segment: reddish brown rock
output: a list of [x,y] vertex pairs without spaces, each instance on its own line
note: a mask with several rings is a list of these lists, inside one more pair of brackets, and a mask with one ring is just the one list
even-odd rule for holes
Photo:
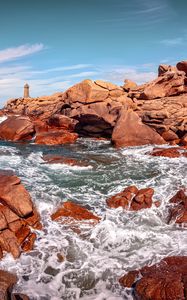
[[29,118],[24,116],[11,116],[0,124],[0,139],[13,141],[28,140],[32,139],[32,138],[34,134],[34,128],[33,124]]
[[130,80],[126,79],[125,78],[123,88],[126,92],[130,92],[129,91],[137,88],[137,84],[134,82]]
[[167,72],[175,72],[173,73],[177,72],[177,68],[174,66],[164,64],[160,64],[162,65],[159,65],[158,70],[158,76],[162,76],[163,75]]
[[35,142],[36,144],[51,145],[60,145],[62,144],[73,143],[77,140],[78,136],[76,133],[72,133],[67,131],[61,130],[57,131],[52,131],[44,133],[37,134],[36,137]]
[[50,154],[46,155],[43,155],[42,159],[47,163],[52,164],[56,163],[65,164],[72,166],[87,166],[89,165],[84,162],[80,161],[79,161],[73,158],[69,158],[61,155],[57,155]]
[[79,221],[84,220],[94,220],[98,222],[100,221],[100,218],[89,211],[86,208],[82,207],[79,205],[69,201],[65,202],[64,202],[62,207],[60,208],[51,216],[52,220],[57,220],[60,218],[64,217],[68,218],[72,218]]
[[33,245],[34,240],[31,232],[30,227],[37,229],[41,229],[40,217],[36,209],[33,205],[29,194],[21,183],[20,179],[11,172],[7,171],[1,171],[0,174],[0,258],[4,257],[3,256],[3,252],[7,252],[12,254],[14,258],[18,258],[20,256],[22,249],[30,249]]
[[187,152],[185,148],[181,147],[176,147],[178,148],[154,148],[150,154],[150,155],[154,156],[158,156],[172,158],[185,157],[187,156]]
[[184,146],[187,146],[187,134],[185,134],[180,141],[180,144]]
[[187,256],[175,257],[169,257],[164,259],[158,264],[148,267],[147,266],[137,271],[132,271],[120,278],[120,284],[124,287],[132,287],[133,289],[134,299],[145,300],[186,300],[187,284]]
[[161,136],[162,136],[162,137],[164,140],[169,142],[172,141],[179,139],[178,135],[174,132],[171,130],[167,130],[169,131],[164,131]]
[[186,77],[184,72],[177,71],[175,72],[167,72],[160,76],[156,79],[148,83],[141,86],[137,87],[137,89],[130,91],[129,96],[132,98],[148,100],[166,97],[177,95],[179,95],[187,92],[186,81]]
[[154,189],[149,188],[138,190],[135,186],[131,186],[126,188],[121,192],[113,196],[106,200],[107,204],[110,208],[115,208],[122,207],[125,209],[137,211],[138,210],[146,208],[150,208],[152,205],[152,198],[154,193]]
[[169,224],[172,220],[173,221],[177,224],[187,224],[187,195],[186,190],[180,190],[170,199],[169,203],[173,205],[171,207],[170,205],[169,218]]
[[22,247],[23,251],[26,252],[31,251],[33,249],[36,238],[37,238],[36,233],[34,233],[34,232],[30,234],[24,242],[21,247]]
[[163,138],[155,131],[149,127],[142,123],[141,119],[140,118],[136,113],[129,109],[127,110],[122,110],[120,117],[117,122],[114,128],[112,135],[112,141],[116,147],[121,147],[136,146],[150,144],[164,144],[165,142]]
[[64,115],[56,114],[52,116],[51,116],[47,122],[49,125],[50,126],[55,127],[59,127],[65,130],[72,131],[74,131],[75,127],[78,122],[78,121],[75,120]]
[[13,288],[17,281],[17,276],[8,272],[4,271],[5,270],[0,270],[0,299],[3,300],[10,300],[8,299],[15,300],[30,300],[28,299],[30,298],[25,295],[16,293],[12,293]]
[[186,73],[187,75],[187,61],[180,61],[182,62],[178,62],[176,66],[179,71],[182,71]]
[[7,205],[14,213],[21,217],[24,217],[31,213],[33,208],[31,198],[29,194],[21,183],[21,180],[16,176],[10,172],[1,171],[0,174],[0,202]]

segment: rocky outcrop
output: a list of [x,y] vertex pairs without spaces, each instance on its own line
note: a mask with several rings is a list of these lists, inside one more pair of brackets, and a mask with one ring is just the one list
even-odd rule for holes
[[36,136],[35,141],[36,144],[49,145],[58,145],[70,143],[74,143],[77,139],[78,138],[78,134],[70,132],[63,130],[50,130],[52,131],[42,133],[38,133]]
[[162,65],[159,65],[158,70],[158,76],[161,76],[168,72],[171,72],[176,73],[177,71],[177,67],[169,65],[164,64],[160,64]]
[[165,142],[164,140],[156,131],[144,124],[142,122],[140,118],[132,109],[127,109],[129,110],[122,110],[119,118],[114,128],[112,135],[112,141],[116,147],[120,147],[135,146],[150,144],[164,144]]
[[32,139],[32,138],[34,134],[34,128],[33,124],[29,118],[25,116],[13,116],[9,117],[4,121],[0,124],[0,139],[13,141],[28,140]]
[[120,278],[120,284],[124,287],[133,287],[133,298],[140,300],[180,300],[187,300],[187,256],[176,256],[172,257],[168,257],[164,259],[158,264],[151,266],[147,266],[141,269],[142,270],[132,271]]
[[182,62],[178,62],[176,66],[178,70],[185,72],[186,75],[187,73],[187,61],[180,61]]
[[14,286],[17,282],[17,276],[8,272],[4,271],[5,270],[0,270],[0,299],[3,300],[29,300],[29,299],[26,295],[15,293],[12,292]]
[[[187,130],[187,94],[173,97],[165,97],[160,99],[154,100],[138,100],[137,105],[139,110],[137,112],[142,119],[143,123],[156,130],[160,134],[168,140],[166,141],[176,141],[176,143],[179,143],[181,138],[186,134]],[[168,134],[171,135],[167,137],[162,135]]]
[[70,201],[68,201],[63,203],[62,207],[59,208],[51,217],[52,220],[59,220],[63,218],[68,218],[73,219],[78,221],[87,220],[91,220],[96,222],[96,223],[100,221],[100,218],[85,208],[77,204]]
[[152,199],[154,192],[155,191],[151,188],[147,188],[138,190],[136,186],[131,186],[126,188],[121,192],[113,196],[106,200],[107,205],[111,208],[116,208],[121,207],[125,209],[130,210],[136,211],[141,209],[150,208],[152,205]]
[[36,238],[36,234],[31,231],[30,227],[37,229],[41,229],[40,217],[37,211],[32,202],[29,194],[22,184],[20,179],[14,175],[12,171],[0,171],[0,257],[3,258],[3,252],[8,252],[12,254],[14,258],[19,257],[22,251],[28,251],[32,249]]
[[169,203],[172,205],[170,205],[169,214],[169,224],[170,222],[174,222],[177,224],[186,224],[187,226],[187,193],[185,189],[179,191],[170,199]]
[[158,77],[158,78],[148,83],[138,87],[138,88],[132,91],[130,91],[129,95],[132,99],[134,97],[137,99],[149,100],[167,97],[177,95],[179,95],[187,92],[187,79],[185,73],[181,71],[177,71],[175,72],[169,72],[163,73],[163,75]]

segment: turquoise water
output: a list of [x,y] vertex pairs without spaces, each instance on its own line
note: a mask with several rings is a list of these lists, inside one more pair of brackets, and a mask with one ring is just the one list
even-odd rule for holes
[[[30,193],[41,215],[45,231],[38,232],[38,238],[33,251],[24,254],[16,261],[8,254],[0,263],[0,267],[10,271],[16,272],[19,278],[19,284],[18,291],[27,293],[32,300],[84,299],[96,300],[132,299],[131,291],[121,288],[118,283],[118,278],[130,270],[139,268],[145,265],[157,262],[164,257],[170,255],[187,255],[187,240],[185,228],[178,228],[173,224],[167,225],[167,202],[175,194],[178,189],[187,185],[187,159],[183,157],[174,159],[151,157],[146,154],[154,147],[150,146],[116,150],[112,148],[109,142],[86,139],[79,139],[75,144],[55,147],[39,146],[32,144],[17,144],[0,142],[0,169],[12,169],[20,178]],[[108,197],[120,191],[134,183],[138,188],[151,187],[155,190],[154,200],[161,200],[162,206],[136,212],[128,212],[121,209],[108,209],[105,202]],[[94,227],[84,222],[80,225],[82,234],[76,234],[66,225],[51,221],[50,216],[61,203],[67,200],[72,200],[86,207],[101,217],[101,222]],[[84,161],[86,166],[82,167],[70,166],[59,164],[45,164],[42,158],[42,154],[58,154]],[[64,262],[59,262],[57,255],[59,253],[65,257]]]

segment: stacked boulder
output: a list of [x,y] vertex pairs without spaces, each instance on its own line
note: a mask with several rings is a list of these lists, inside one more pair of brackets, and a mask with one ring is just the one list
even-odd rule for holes
[[0,171],[0,258],[2,258],[4,253],[7,252],[12,254],[14,258],[18,258],[22,251],[28,251],[32,249],[36,238],[36,233],[30,229],[41,229],[42,227],[40,222],[40,218],[38,213],[32,202],[31,198],[28,192],[22,184],[20,179],[10,171]]

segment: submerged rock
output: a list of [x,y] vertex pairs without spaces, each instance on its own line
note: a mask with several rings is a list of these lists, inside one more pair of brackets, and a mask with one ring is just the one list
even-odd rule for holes
[[100,218],[85,208],[75,203],[68,201],[63,203],[62,207],[61,207],[51,216],[52,220],[57,220],[63,217],[69,218],[73,218],[73,219],[78,221],[85,220],[93,220],[97,222],[101,221],[100,220]]
[[150,208],[152,205],[152,197],[155,191],[151,188],[147,188],[138,190],[136,186],[131,186],[126,188],[121,192],[113,196],[106,200],[107,204],[110,208],[115,208],[122,207],[125,209],[132,210],[136,211],[141,209]]
[[73,158],[69,158],[61,155],[57,155],[49,154],[47,155],[43,155],[42,159],[47,163],[50,164],[66,164],[72,166],[77,166],[84,167],[89,165],[84,162],[80,161],[79,161]]
[[131,271],[127,274],[120,278],[120,284],[124,287],[132,287],[133,291],[134,299],[143,300],[186,300],[187,290],[187,256],[174,256],[172,257],[168,257],[164,259],[159,263],[149,267],[150,266],[143,267],[142,269],[135,271]]
[[172,158],[185,157],[187,156],[187,152],[186,149],[182,148],[183,147],[179,147],[177,148],[155,148],[151,151],[150,155],[154,156],[158,156]]
[[35,234],[31,232],[30,227],[37,229],[41,229],[40,217],[33,204],[30,195],[22,184],[20,179],[10,171],[0,171],[0,255],[2,259],[4,251],[12,254],[14,258],[19,257],[22,251],[27,249],[27,251],[32,250],[36,236]]

